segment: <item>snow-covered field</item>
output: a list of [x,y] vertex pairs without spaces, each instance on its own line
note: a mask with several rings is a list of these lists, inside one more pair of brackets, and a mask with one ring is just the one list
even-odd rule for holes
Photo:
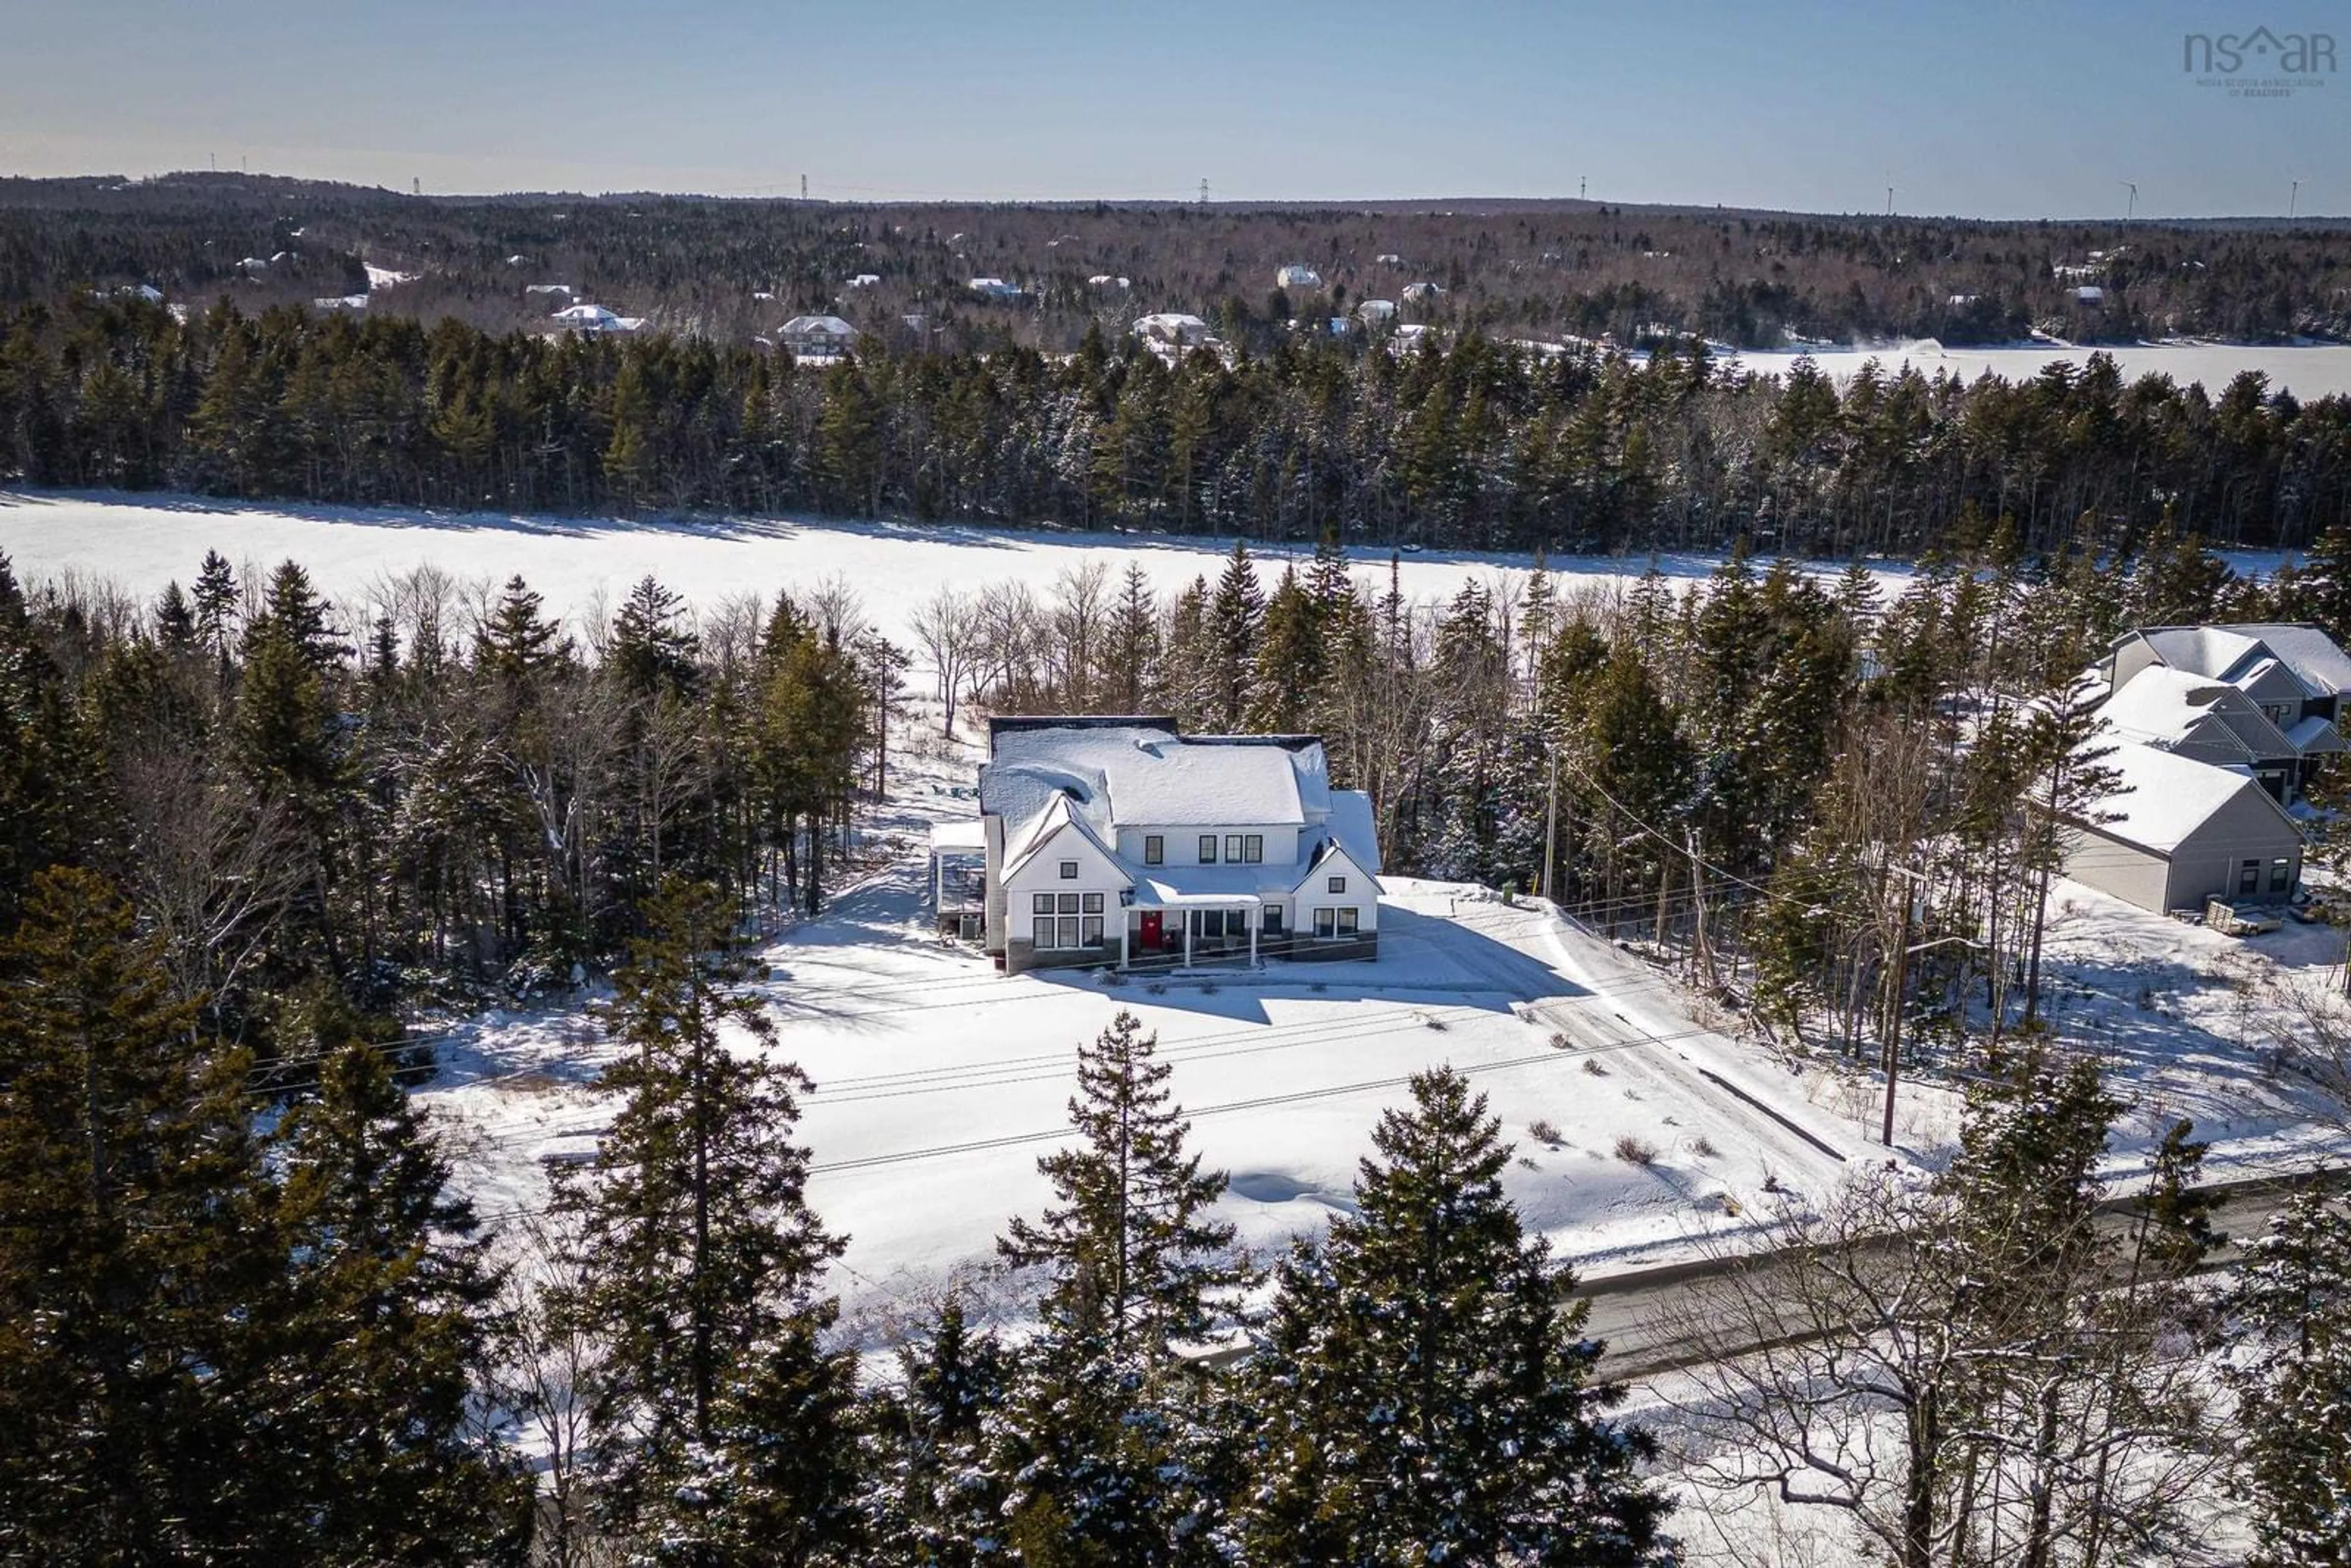
[[[198,498],[0,492],[0,546],[28,581],[68,574],[109,580],[145,599],[172,580],[189,583],[207,549],[218,549],[248,580],[283,559],[298,559],[332,598],[363,606],[387,580],[429,562],[463,582],[490,589],[518,572],[559,612],[578,618],[616,606],[632,584],[650,573],[704,610],[737,596],[807,591],[838,579],[854,589],[867,615],[887,634],[903,637],[915,609],[943,586],[967,591],[1017,578],[1043,594],[1064,571],[1098,560],[1118,574],[1136,563],[1163,594],[1220,570],[1230,539],[978,527],[737,518],[684,520],[550,517],[300,506],[266,507]],[[1400,557],[1403,591],[1413,601],[1448,599],[1468,582],[1522,577],[1531,561],[1525,556],[1429,550]],[[1568,591],[1574,580],[1612,581],[1646,570],[1649,557],[1560,559],[1550,563]],[[1311,558],[1312,543],[1250,543],[1269,586],[1286,560]],[[1363,548],[1350,552],[1360,580],[1384,588],[1388,552]],[[1672,555],[1657,562],[1664,572],[1687,580],[1713,570],[1712,558]],[[1883,575],[1898,580],[1907,569],[1886,565]]]
[[1928,378],[1948,372],[1970,382],[1985,373],[2013,382],[2031,381],[2053,361],[2081,366],[2095,352],[2114,358],[2126,382],[2148,374],[2165,374],[2179,384],[2199,383],[2216,399],[2236,375],[2251,369],[2267,376],[2272,392],[2289,391],[2303,401],[2351,393],[2351,346],[2326,344],[2264,346],[2178,342],[2102,345],[2035,344],[1991,347],[1945,347],[1931,339],[1881,346],[1740,352],[1738,366],[1752,373],[1780,375],[1807,350],[1823,373],[1843,381],[1874,360],[1890,376],[1907,361]]

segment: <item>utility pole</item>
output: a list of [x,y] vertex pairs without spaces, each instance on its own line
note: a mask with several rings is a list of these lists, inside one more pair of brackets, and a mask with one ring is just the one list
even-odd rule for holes
[[1209,182],[1204,177],[1199,183],[1198,191],[1198,204],[1204,208],[1209,204]]
[[2291,220],[2296,215],[2298,208],[2298,193],[2300,180],[2296,179],[2292,182],[2290,193],[2289,219]]
[[800,199],[803,203],[807,202],[809,196],[808,183],[808,176],[804,172],[799,177],[799,188]]
[[1578,197],[1580,201],[1585,199],[1588,180],[1588,176],[1579,175],[1579,191]]
[[1890,217],[1893,214],[1896,187],[1889,183],[1886,187],[1886,214]]
[[2138,186],[2135,181],[2123,181],[2128,192],[2126,210],[2126,223],[2135,217],[2135,210]]
[[1557,739],[1553,737],[1550,750],[1550,760],[1547,818],[1542,881],[1542,896],[1557,906],[1559,901],[1556,894],[1554,877],[1558,821],[1559,778]]

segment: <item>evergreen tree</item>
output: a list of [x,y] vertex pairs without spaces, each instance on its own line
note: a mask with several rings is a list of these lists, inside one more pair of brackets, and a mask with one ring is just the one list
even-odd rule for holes
[[1265,609],[1264,596],[1244,541],[1238,540],[1206,608],[1204,626],[1205,646],[1174,642],[1180,657],[1190,648],[1205,661],[1211,674],[1206,722],[1219,734],[1239,732],[1250,706]]
[[281,1466],[291,1459],[267,1412],[298,1396],[298,1385],[266,1380],[251,1323],[277,1273],[269,1242],[266,1181],[248,1129],[243,1060],[198,1040],[193,1005],[172,998],[159,952],[134,936],[131,910],[99,877],[65,867],[41,873],[14,935],[0,946],[0,1555],[13,1561],[66,1563],[217,1561],[240,1552],[300,1500],[280,1495]]
[[1356,1182],[1353,1212],[1333,1218],[1327,1241],[1297,1243],[1280,1270],[1271,1321],[1249,1375],[1262,1423],[1250,1442],[1253,1465],[1238,1524],[1246,1561],[1405,1565],[1440,1563],[1633,1564],[1672,1561],[1659,1528],[1668,1503],[1634,1475],[1655,1444],[1645,1434],[1605,1418],[1623,1393],[1593,1381],[1602,1347],[1582,1333],[1587,1306],[1566,1304],[1573,1277],[1551,1262],[1543,1240],[1527,1237],[1499,1183],[1511,1156],[1485,1105],[1458,1073],[1441,1068],[1415,1077],[1413,1108],[1385,1113]]
[[324,1064],[317,1094],[288,1116],[279,1138],[285,1173],[279,1230],[293,1260],[283,1322],[272,1326],[276,1352],[300,1371],[306,1396],[283,1412],[281,1434],[300,1469],[277,1481],[308,1501],[299,1515],[308,1549],[330,1561],[463,1564],[517,1537],[527,1521],[528,1491],[469,1416],[496,1285],[469,1206],[447,1194],[448,1163],[423,1126],[423,1112],[398,1087],[383,1051],[353,1042]]
[[565,1184],[558,1203],[580,1215],[582,1285],[571,1308],[609,1340],[612,1354],[593,1404],[601,1495],[614,1521],[650,1560],[715,1568],[721,1564],[815,1563],[847,1519],[852,1362],[819,1343],[838,1308],[815,1291],[843,1241],[825,1232],[804,1201],[809,1154],[789,1138],[805,1078],[794,1068],[730,1046],[722,1031],[744,1030],[758,1047],[772,1047],[774,1026],[756,998],[732,990],[752,972],[732,948],[726,903],[707,884],[671,883],[647,907],[648,934],[634,944],[601,1019],[623,1052],[604,1079],[624,1102],[600,1149],[592,1182]]
[[929,1568],[973,1568],[992,1555],[987,1543],[1000,1529],[1001,1480],[987,1467],[986,1438],[988,1424],[1006,1401],[1012,1361],[992,1335],[970,1325],[960,1292],[945,1300],[928,1337],[898,1351],[898,1386],[873,1396],[869,1404],[870,1479],[866,1504],[876,1563]]
[[2318,1568],[2351,1561],[2351,1220],[2336,1198],[2316,1185],[2304,1186],[2275,1215],[2265,1233],[2246,1242],[2247,1257],[2228,1301],[2228,1314],[2241,1339],[2229,1375],[2239,1399],[2240,1465],[2238,1490],[2251,1510],[2256,1549],[2248,1561],[2257,1568]]
[[1201,1560],[1226,1491],[1223,1423],[1208,1411],[1197,1376],[1176,1359],[1176,1345],[1206,1338],[1225,1311],[1222,1296],[1247,1281],[1247,1271],[1228,1259],[1233,1228],[1208,1217],[1225,1182],[1183,1149],[1187,1124],[1165,1085],[1172,1069],[1155,1059],[1155,1040],[1124,1010],[1079,1057],[1080,1092],[1070,1108],[1084,1143],[1039,1161],[1059,1200],[1037,1223],[1015,1218],[998,1248],[1009,1265],[1046,1271],[1040,1334],[1025,1350],[1006,1408],[992,1425],[991,1467],[1012,1482],[1002,1508],[1008,1540],[1025,1563],[1162,1563]]
[[225,674],[234,643],[241,601],[240,589],[228,561],[215,550],[207,551],[196,578],[192,600],[199,642],[213,653]]

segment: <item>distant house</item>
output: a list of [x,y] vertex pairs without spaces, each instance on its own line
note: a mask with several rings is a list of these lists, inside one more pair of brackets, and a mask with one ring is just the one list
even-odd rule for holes
[[968,284],[969,291],[983,298],[1002,300],[1020,298],[1023,291],[1019,287],[998,277],[973,277]]
[[2102,287],[2092,285],[2085,285],[2075,287],[2072,292],[2072,297],[2077,304],[2088,306],[2103,306],[2105,292]]
[[1401,256],[1394,253],[1384,253],[1374,257],[1375,264],[1395,267],[1400,267],[1405,264]]
[[623,333],[636,330],[642,324],[642,319],[622,317],[601,306],[590,303],[582,303],[557,311],[552,319],[562,329],[584,334]]
[[266,272],[271,265],[269,259],[256,256],[247,256],[239,260],[235,265],[235,270],[249,276]]
[[555,283],[542,283],[525,287],[524,293],[527,299],[558,309],[571,302],[574,291],[569,286]]
[[1129,278],[1107,274],[1091,276],[1088,286],[1098,288],[1115,288],[1121,290],[1128,289],[1131,286]]
[[2122,740],[2101,761],[2117,776],[2117,789],[2095,803],[2068,830],[2065,875],[2153,912],[2199,908],[2211,897],[2239,904],[2287,900],[2297,887],[2305,841],[2297,825],[2252,775],[2148,745]]
[[1207,342],[1211,335],[1208,324],[1197,315],[1175,312],[1159,312],[1140,318],[1133,323],[1133,334],[1150,341],[1181,347],[1196,346]]
[[1395,301],[1377,298],[1361,300],[1355,308],[1357,316],[1367,323],[1374,324],[1392,320],[1398,311]]
[[852,289],[859,289],[878,286],[882,280],[879,275],[869,273],[862,273],[852,277],[847,281],[845,287]]
[[1206,961],[1374,956],[1377,948],[1380,860],[1369,797],[1331,788],[1322,741],[1311,736],[1186,737],[1168,717],[1039,717],[992,718],[989,759],[979,772],[984,947],[1008,974],[1042,967],[1190,967]]
[[1323,288],[1323,280],[1314,269],[1303,265],[1294,264],[1280,267],[1277,274],[1277,287],[1285,290],[1316,291]]
[[1432,303],[1442,297],[1447,291],[1441,287],[1430,281],[1420,281],[1406,286],[1402,291],[1402,298],[1405,303],[1411,305],[1425,305]]
[[144,282],[136,284],[122,285],[102,292],[102,298],[139,299],[150,304],[162,304],[165,297],[161,289]]
[[777,333],[777,341],[798,356],[835,356],[852,347],[859,331],[849,322],[837,315],[801,315],[786,321]]

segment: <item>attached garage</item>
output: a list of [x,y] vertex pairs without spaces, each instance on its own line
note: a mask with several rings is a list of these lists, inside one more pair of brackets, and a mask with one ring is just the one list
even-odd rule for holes
[[2125,743],[2103,761],[2120,775],[2120,785],[2070,831],[2065,873],[2074,880],[2155,912],[2199,907],[2211,896],[2240,904],[2285,901],[2298,886],[2304,841],[2295,823],[2251,774],[2190,758],[2150,746]]

